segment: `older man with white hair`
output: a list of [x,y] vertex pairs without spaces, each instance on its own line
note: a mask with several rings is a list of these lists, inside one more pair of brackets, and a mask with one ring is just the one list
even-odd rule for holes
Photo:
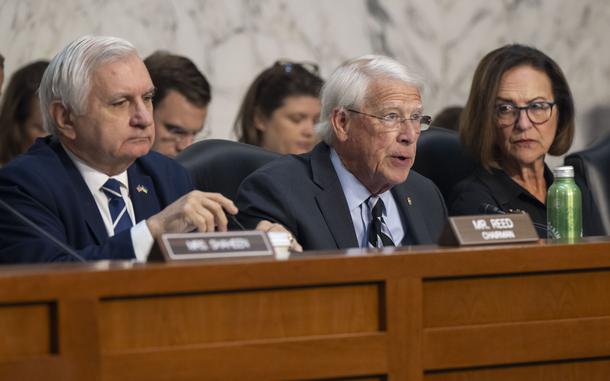
[[186,170],[169,158],[151,151],[155,133],[152,112],[152,101],[155,89],[146,67],[133,46],[127,41],[112,37],[85,36],[70,43],[55,56],[45,72],[40,85],[40,99],[45,129],[51,133],[49,137],[38,139],[29,151],[14,160],[0,170],[0,196],[5,210],[0,211],[0,262],[39,262],[72,260],[123,259],[146,261],[155,238],[166,232],[211,231],[228,229],[226,213],[236,214],[237,210],[232,202],[219,194],[194,191]]
[[310,153],[297,156],[287,156],[271,163],[252,174],[240,186],[237,203],[240,209],[239,217],[247,226],[269,229],[269,221],[290,231],[305,250],[314,250],[376,247],[436,243],[448,216],[441,193],[430,180],[410,170],[416,155],[416,142],[421,132],[429,127],[430,117],[423,114],[422,84],[418,77],[394,60],[384,56],[368,55],[349,61],[337,68],[327,81],[321,93],[322,109],[319,131],[323,139]]

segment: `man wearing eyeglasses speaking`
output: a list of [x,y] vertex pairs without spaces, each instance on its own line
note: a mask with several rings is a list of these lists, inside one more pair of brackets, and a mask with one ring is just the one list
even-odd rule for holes
[[240,210],[239,218],[249,227],[263,229],[271,224],[265,220],[282,225],[293,234],[304,250],[315,250],[377,247],[435,243],[440,235],[448,213],[438,188],[428,179],[410,170],[416,155],[416,142],[421,132],[429,127],[430,117],[423,114],[421,81],[405,67],[394,60],[383,56],[368,55],[347,62],[336,69],[323,88],[321,96],[322,110],[318,130],[323,140],[310,153],[283,157],[256,171],[242,183],[238,192],[237,204]]

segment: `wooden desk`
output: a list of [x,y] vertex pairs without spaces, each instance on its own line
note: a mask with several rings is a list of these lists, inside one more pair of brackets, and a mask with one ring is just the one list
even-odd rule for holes
[[282,261],[271,259],[138,265],[115,263],[6,267],[0,269],[0,380],[228,380],[460,380],[605,380],[610,379],[610,237],[572,245],[538,244],[458,249],[419,247],[379,253],[361,251],[313,253]]

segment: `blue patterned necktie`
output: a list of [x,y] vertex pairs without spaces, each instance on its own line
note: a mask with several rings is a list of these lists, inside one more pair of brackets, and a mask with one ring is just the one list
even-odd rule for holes
[[395,246],[395,245],[389,234],[389,230],[383,218],[382,214],[385,207],[381,198],[374,196],[372,196],[367,199],[367,203],[369,206],[373,205],[371,209],[372,218],[368,228],[368,239],[369,243],[372,247]]
[[132,227],[132,222],[129,216],[125,202],[120,191],[120,182],[110,177],[101,188],[108,198],[110,215],[111,215],[112,222],[115,235],[122,231]]

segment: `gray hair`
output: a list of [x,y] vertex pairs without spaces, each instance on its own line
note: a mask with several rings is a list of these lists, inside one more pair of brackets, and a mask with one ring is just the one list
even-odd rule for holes
[[86,112],[87,101],[90,91],[93,72],[102,64],[132,55],[138,55],[134,46],[129,42],[123,39],[114,37],[86,35],[72,42],[62,49],[51,61],[42,78],[39,90],[39,95],[44,128],[48,133],[57,134],[57,126],[51,114],[50,105],[54,102],[59,101],[68,109],[80,116]]
[[349,108],[362,106],[367,94],[371,82],[377,79],[394,79],[415,86],[422,94],[424,86],[423,82],[417,74],[411,72],[403,65],[391,58],[379,55],[366,55],[348,61],[337,68],[327,80],[321,91],[321,102],[322,106],[320,120],[316,127],[318,135],[328,144],[332,144],[334,137],[333,129],[330,121],[334,110],[342,107]]

